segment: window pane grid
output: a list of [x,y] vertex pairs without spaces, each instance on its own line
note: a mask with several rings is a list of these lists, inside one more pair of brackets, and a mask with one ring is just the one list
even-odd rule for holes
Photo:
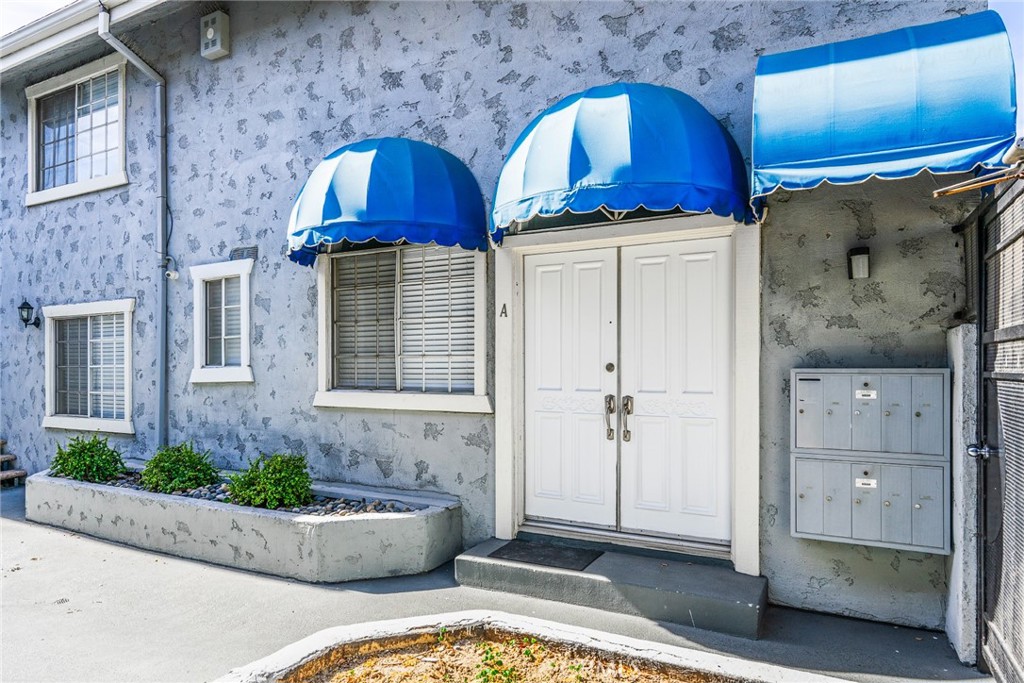
[[38,104],[38,138],[37,182],[39,189],[46,189],[119,172],[122,168],[119,93],[119,71],[113,70],[39,99]]
[[124,314],[118,313],[56,320],[56,414],[111,419],[124,419],[126,395],[125,376],[125,339]]
[[241,278],[237,276],[205,281],[206,305],[206,356],[204,367],[229,367],[241,365]]

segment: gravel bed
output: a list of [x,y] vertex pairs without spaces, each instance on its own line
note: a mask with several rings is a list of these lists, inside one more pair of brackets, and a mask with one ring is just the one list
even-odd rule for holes
[[[415,508],[401,501],[380,498],[376,499],[366,498],[334,498],[322,496],[315,496],[312,503],[306,506],[287,508],[276,508],[281,511],[319,516],[346,516],[358,514],[386,513],[391,512],[412,512]],[[230,497],[227,481],[184,491],[175,491],[170,494],[204,500],[234,504]],[[129,472],[105,483],[105,485],[142,491],[146,490],[141,484],[141,474],[137,472]]]

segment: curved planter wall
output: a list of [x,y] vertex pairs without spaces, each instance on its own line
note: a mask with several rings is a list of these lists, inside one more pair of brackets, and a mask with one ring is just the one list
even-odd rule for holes
[[407,513],[377,513],[347,516],[315,516],[255,508],[50,477],[47,470],[29,477],[26,486],[26,519],[142,548],[233,567],[311,582],[337,582],[426,572],[453,558],[462,548],[461,507],[455,498],[343,486],[313,486],[316,495],[397,499],[417,509]]

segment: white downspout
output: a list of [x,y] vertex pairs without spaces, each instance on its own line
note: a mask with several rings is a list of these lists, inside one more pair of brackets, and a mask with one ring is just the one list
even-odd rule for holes
[[151,80],[156,85],[157,105],[157,122],[156,127],[158,155],[157,178],[156,240],[159,258],[157,282],[160,312],[157,318],[157,357],[158,373],[156,419],[156,448],[167,444],[167,381],[168,367],[167,338],[168,316],[168,280],[167,276],[170,259],[168,254],[167,215],[169,209],[167,203],[166,95],[164,78],[147,64],[134,52],[110,32],[110,13],[101,3],[98,18],[98,35]]

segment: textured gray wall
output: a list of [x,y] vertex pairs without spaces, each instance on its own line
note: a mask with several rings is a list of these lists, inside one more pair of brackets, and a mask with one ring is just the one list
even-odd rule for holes
[[[292,199],[319,158],[342,144],[370,136],[401,135],[441,145],[468,163],[489,197],[510,144],[535,114],[571,92],[615,80],[655,82],[691,94],[721,120],[749,157],[752,81],[757,56],[955,16],[985,6],[977,0],[898,2],[647,3],[641,2],[503,3],[479,0],[472,3],[230,3],[233,55],[212,63],[199,57],[197,4],[132,33],[128,38],[168,80],[170,189],[173,224],[171,250],[183,274],[192,265],[222,260],[234,246],[259,246],[260,256],[253,274],[253,367],[257,382],[251,386],[192,386],[191,293],[187,275],[171,285],[170,439],[193,439],[233,467],[262,451],[281,449],[308,453],[316,477],[448,492],[462,497],[467,544],[493,533],[493,421],[490,417],[314,409],[316,335],[314,273],[284,260],[284,230]],[[152,452],[155,379],[153,334],[154,301],[152,92],[129,71],[128,149],[130,186],[25,209],[25,86],[72,67],[72,63],[41,63],[3,76],[0,139],[4,147],[0,183],[0,429],[31,471],[44,467],[67,432],[42,431],[43,335],[18,323],[13,310],[24,296],[37,305],[133,296],[139,298],[134,342],[136,439],[115,439],[128,454],[146,458]],[[98,39],[79,62],[104,53]],[[876,589],[894,601],[900,585]]]
[[[761,396],[762,455],[761,512],[762,570],[769,580],[770,599],[775,603],[937,629],[944,625],[947,588],[946,561],[942,556],[848,544],[797,539],[790,536],[789,415],[789,372],[792,367],[947,367],[946,330],[954,313],[962,308],[965,294],[961,244],[950,228],[964,218],[974,205],[962,196],[932,201],[930,192],[944,182],[926,175],[908,181],[872,181],[852,187],[822,186],[811,191],[773,194],[763,234]],[[849,281],[846,268],[846,250],[862,244],[871,248],[871,278]]]

